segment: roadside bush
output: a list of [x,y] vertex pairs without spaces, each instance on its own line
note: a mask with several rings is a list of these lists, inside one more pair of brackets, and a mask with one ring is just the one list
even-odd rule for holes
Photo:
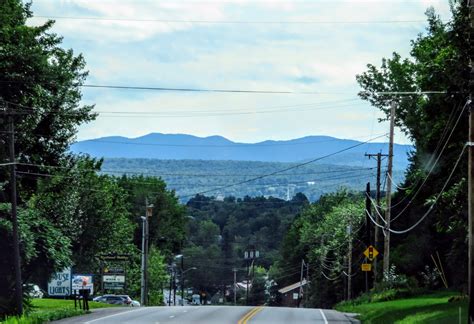
[[432,268],[428,265],[426,265],[424,269],[426,269],[420,273],[421,277],[422,278],[424,287],[431,289],[439,288],[440,284],[440,278],[441,278],[439,270],[435,267]]
[[385,287],[389,289],[398,288],[408,288],[409,286],[409,281],[406,275],[397,273],[397,271],[396,266],[392,264],[387,272],[383,274],[383,279],[382,283]]
[[62,309],[58,309],[53,311],[47,311],[43,312],[35,313],[28,315],[8,317],[1,324],[40,324],[61,319],[74,316],[85,314],[85,311],[77,309],[67,308]]

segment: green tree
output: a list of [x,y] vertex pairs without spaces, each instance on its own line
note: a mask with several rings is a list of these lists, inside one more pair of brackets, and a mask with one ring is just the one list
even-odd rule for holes
[[[385,113],[388,119],[390,101],[397,101],[397,108],[395,118],[396,124],[415,144],[416,149],[411,155],[411,162],[403,188],[394,195],[392,215],[398,219],[391,224],[394,229],[405,229],[414,224],[433,202],[433,198],[439,193],[465,144],[468,128],[468,110],[466,104],[469,88],[469,73],[468,58],[471,50],[468,41],[470,31],[467,6],[460,1],[453,1],[451,6],[453,18],[448,22],[443,22],[432,8],[427,10],[428,26],[426,32],[412,41],[410,57],[404,59],[396,52],[388,59],[383,59],[379,68],[369,63],[367,71],[356,77],[363,90],[359,96]],[[415,276],[422,271],[427,264],[431,264],[430,254],[439,251],[447,268],[448,276],[456,286],[464,285],[467,277],[466,269],[467,247],[465,238],[467,234],[467,194],[465,176],[467,172],[466,158],[463,158],[443,196],[430,216],[417,228],[405,235],[392,235],[392,260],[402,272]],[[393,95],[385,92],[415,92],[408,95]]]
[[165,258],[156,247],[152,246],[149,251],[148,268],[149,299],[149,305],[163,305],[163,297],[162,290],[166,285],[169,279],[169,275],[167,273]]
[[[79,124],[93,120],[96,115],[91,113],[92,106],[80,106],[81,93],[80,88],[86,78],[85,61],[81,55],[74,55],[73,51],[61,48],[61,37],[50,31],[54,21],[49,21],[40,26],[26,26],[26,20],[33,15],[30,9],[31,4],[24,4],[19,0],[2,0],[0,4],[0,105],[16,113],[15,118],[15,148],[17,153],[16,160],[21,163],[41,164],[58,166],[71,159],[67,150],[75,135]],[[12,278],[12,252],[10,232],[4,227],[0,232],[0,248],[3,252],[0,264],[0,299],[6,301],[2,309],[2,313],[9,313],[15,311],[11,302],[12,291],[10,285]],[[36,187],[37,178],[26,177],[19,180],[19,200],[20,206],[26,203]],[[6,144],[8,135],[6,119],[3,115],[0,119],[0,160],[5,161],[8,153]],[[0,202],[7,202],[11,201],[8,179],[9,175],[7,168],[0,168],[0,182],[4,191],[0,197]],[[17,170],[25,172],[44,172],[44,169],[33,165],[19,164]],[[9,220],[10,214],[4,209],[0,214],[0,219]],[[52,262],[45,262],[50,266],[54,266]],[[51,255],[45,253],[46,258]]]

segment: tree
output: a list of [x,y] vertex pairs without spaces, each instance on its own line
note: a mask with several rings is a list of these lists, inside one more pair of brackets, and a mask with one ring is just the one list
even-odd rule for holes
[[[391,226],[396,229],[405,229],[414,224],[433,202],[435,196],[439,193],[465,144],[468,127],[468,110],[466,104],[469,85],[469,64],[468,59],[470,50],[468,34],[470,30],[467,6],[457,1],[451,4],[453,18],[448,22],[443,22],[432,8],[427,10],[428,26],[425,34],[421,34],[413,41],[409,58],[403,58],[396,52],[388,59],[383,58],[380,68],[369,63],[367,71],[356,77],[363,91],[358,95],[388,115],[389,102],[393,100],[397,101],[396,124],[415,144],[416,149],[411,155],[411,162],[403,188],[394,195],[392,215],[401,215]],[[392,235],[392,259],[400,270],[411,275],[416,275],[424,270],[425,265],[431,264],[430,255],[436,251],[440,252],[448,271],[448,276],[456,286],[464,286],[467,276],[466,270],[467,248],[466,242],[467,228],[467,191],[465,177],[467,167],[466,163],[467,159],[463,158],[453,177],[431,215],[419,226],[407,234],[400,236]],[[385,92],[421,92],[408,95],[392,95]]]
[[[85,61],[81,55],[75,56],[72,50],[66,50],[60,47],[62,38],[50,31],[54,21],[48,21],[43,25],[35,27],[26,25],[26,20],[33,15],[30,9],[31,4],[24,4],[19,0],[2,0],[0,6],[0,105],[15,113],[15,148],[17,153],[16,160],[20,163],[29,163],[33,165],[19,164],[17,170],[25,172],[44,172],[45,170],[34,165],[48,165],[60,166],[72,160],[67,150],[75,135],[79,124],[93,120],[96,116],[91,112],[92,106],[80,106],[81,93],[80,88],[86,78]],[[8,283],[12,282],[12,257],[11,236],[7,228],[1,228],[0,233],[0,249],[4,252],[0,261],[0,277],[4,279],[0,284],[0,299],[6,301],[2,308],[2,314],[15,311],[11,302],[12,290]],[[26,203],[36,187],[37,179],[26,177],[18,180],[20,206]],[[0,160],[5,161],[8,153],[6,144],[8,135],[5,114],[0,119]],[[10,185],[7,181],[9,176],[7,168],[0,168],[0,181],[3,191],[0,196],[0,202],[10,202]],[[5,210],[1,210],[0,215],[1,220],[9,221],[11,215]],[[38,232],[39,228],[31,229]]]
[[163,296],[162,292],[163,288],[167,283],[169,279],[169,275],[167,273],[165,258],[161,253],[156,247],[152,246],[149,251],[148,269],[149,301],[149,305],[154,305],[161,306],[163,303]]

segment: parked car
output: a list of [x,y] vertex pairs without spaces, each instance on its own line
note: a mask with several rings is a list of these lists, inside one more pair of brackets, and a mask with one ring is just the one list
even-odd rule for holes
[[23,287],[25,288],[23,288],[31,298],[43,298],[45,294],[45,293],[38,285],[34,284],[24,284]]
[[139,307],[141,306],[140,302],[139,302],[136,300],[130,299],[132,298],[127,295],[117,295],[124,298],[128,300],[126,301],[131,301],[129,305],[129,306],[134,307]]
[[121,305],[127,306],[131,304],[132,302],[131,298],[125,295],[106,295],[98,297],[97,297],[93,299],[94,301],[106,303],[110,304]]

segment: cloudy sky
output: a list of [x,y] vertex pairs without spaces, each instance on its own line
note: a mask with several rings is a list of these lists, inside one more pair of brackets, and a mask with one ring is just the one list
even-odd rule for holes
[[[55,32],[64,36],[64,46],[84,55],[90,72],[87,84],[176,88],[291,91],[296,94],[216,93],[84,88],[83,103],[94,103],[100,115],[96,121],[80,127],[79,140],[112,135],[135,137],[152,132],[193,134],[198,136],[221,135],[239,142],[256,142],[268,139],[288,139],[311,135],[328,135],[341,138],[368,139],[387,132],[388,124],[376,122],[380,114],[356,96],[358,89],[354,76],[364,70],[367,63],[379,64],[382,57],[389,57],[394,50],[406,56],[410,50],[409,42],[426,29],[424,11],[433,5],[444,20],[450,18],[447,0],[381,0],[377,1],[337,0],[331,1],[309,0],[304,1],[240,0],[177,0],[173,1],[131,0],[34,0],[32,8],[35,16],[29,24],[40,24],[48,17],[56,17]],[[398,133],[395,140],[404,144],[408,140]],[[306,95],[301,92],[318,92]]]

